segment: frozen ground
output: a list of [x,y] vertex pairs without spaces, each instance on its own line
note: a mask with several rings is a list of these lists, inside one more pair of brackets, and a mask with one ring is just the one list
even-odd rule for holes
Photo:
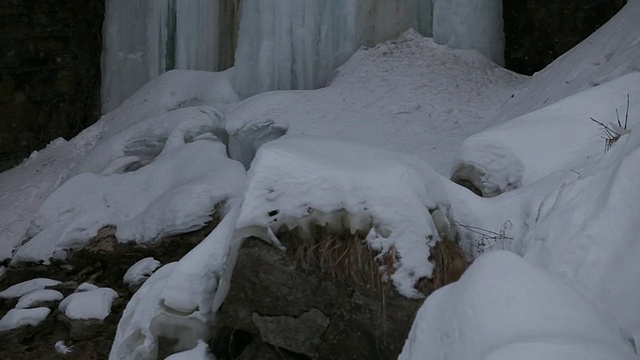
[[[46,262],[51,255],[63,257],[67,248],[81,246],[103,225],[118,225],[118,238],[143,242],[199,226],[215,211],[220,211],[223,221],[202,243],[177,263],[166,264],[151,275],[129,302],[118,327],[111,358],[154,358],[158,336],[176,337],[180,348],[207,359],[207,350],[197,339],[206,337],[226,290],[235,252],[243,236],[254,233],[277,245],[274,231],[280,225],[340,218],[341,224],[374,229],[367,243],[381,253],[393,246],[400,252],[398,277],[390,279],[403,294],[411,296],[415,279],[429,275],[430,265],[425,261],[435,239],[456,232],[464,249],[477,260],[460,281],[436,292],[422,305],[401,359],[423,359],[426,345],[433,359],[487,358],[635,359],[634,343],[640,342],[640,286],[638,279],[640,192],[636,184],[640,173],[640,134],[636,133],[640,109],[640,32],[635,22],[640,15],[640,0],[631,0],[616,17],[587,40],[531,79],[504,70],[474,52],[448,49],[410,31],[394,41],[361,50],[335,72],[331,85],[320,90],[267,92],[240,102],[232,87],[233,70],[222,73],[175,71],[156,79],[75,139],[56,141],[18,167],[0,175],[0,258]],[[614,120],[616,108],[624,122],[627,93],[630,99],[628,129],[605,155],[601,129],[589,117],[608,123]],[[462,163],[471,179],[479,179],[495,197],[482,198],[446,179]],[[45,287],[40,279],[22,288],[7,289],[2,295],[21,296]],[[36,321],[47,314],[25,315],[25,321]],[[492,231],[478,234],[471,226]],[[484,255],[495,249],[512,250]]]

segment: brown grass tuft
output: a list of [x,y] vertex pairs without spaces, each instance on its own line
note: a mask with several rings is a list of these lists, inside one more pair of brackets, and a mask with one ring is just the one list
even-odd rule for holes
[[429,259],[434,263],[434,267],[431,279],[422,279],[418,285],[418,290],[427,295],[438,289],[458,280],[469,266],[469,264],[463,251],[455,241],[445,239],[438,241],[432,250]]

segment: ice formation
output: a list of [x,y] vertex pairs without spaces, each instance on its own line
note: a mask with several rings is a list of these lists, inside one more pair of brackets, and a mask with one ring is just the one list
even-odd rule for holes
[[51,310],[46,307],[37,307],[39,308],[19,309],[10,309],[0,320],[0,332],[16,329],[16,328],[29,325],[35,326],[42,322],[50,314]]
[[502,0],[433,0],[433,38],[438,43],[461,49],[475,49],[499,65],[504,65],[504,41],[502,11]]
[[429,353],[429,359],[445,360],[489,359],[493,360],[522,359],[610,360],[637,359],[632,346],[623,335],[621,330],[588,301],[573,289],[546,272],[532,266],[515,254],[497,250],[482,256],[468,269],[459,281],[441,289],[431,295],[420,308],[401,354],[398,360],[421,360]]
[[179,0],[145,0],[139,1],[117,0],[107,0],[105,7],[105,21],[103,29],[104,49],[102,57],[102,92],[103,114],[113,110],[143,85],[166,71],[173,69],[207,70],[212,71],[218,69],[218,56],[219,30],[218,26],[219,0],[199,0],[195,1]]

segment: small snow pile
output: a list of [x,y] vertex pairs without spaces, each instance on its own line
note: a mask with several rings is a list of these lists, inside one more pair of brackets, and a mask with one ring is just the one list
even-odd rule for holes
[[515,254],[496,250],[478,258],[458,282],[438,290],[427,299],[419,311],[399,359],[404,360],[423,360],[428,353],[428,359],[445,360],[491,359],[495,360],[518,359],[611,360],[636,359],[632,345],[625,338],[611,317],[604,317],[584,298],[571,288],[538,268],[532,266]]
[[38,304],[45,302],[62,300],[64,298],[63,294],[56,290],[45,289],[43,290],[36,290],[28,293],[22,296],[19,300],[15,307],[17,309],[30,308]]
[[58,340],[54,345],[54,349],[59,353],[65,355],[72,353],[72,350],[73,346],[66,346],[65,342],[62,340]]
[[133,285],[138,285],[142,283],[148,279],[153,273],[156,270],[160,267],[161,263],[152,257],[148,257],[140,260],[134,264],[128,269],[123,277],[123,283],[130,286]]
[[639,122],[640,106],[640,73],[634,72],[623,76],[607,83],[566,98],[554,104],[473,135],[465,140],[457,156],[452,177],[453,181],[468,180],[485,196],[490,197],[532,183],[553,173],[575,171],[580,173],[582,168],[593,165],[594,160],[600,158],[604,152],[603,130],[589,118],[593,118],[605,123],[616,120],[616,110],[624,119],[627,103],[627,95],[630,99],[629,129]]
[[196,347],[190,350],[174,354],[164,359],[166,360],[215,360],[214,356],[210,354],[208,346],[204,341],[198,340]]
[[77,320],[87,320],[91,319],[104,320],[110,314],[112,301],[119,296],[113,289],[107,288],[99,288],[91,284],[79,286],[74,293],[68,296],[59,304],[58,309],[70,319]]
[[5,316],[0,319],[0,332],[10,330],[29,325],[31,326],[35,326],[41,323],[50,314],[51,310],[45,307],[37,307],[39,308],[21,309],[10,309]]
[[[299,136],[287,136],[261,146],[249,170],[249,183],[237,224],[237,228],[270,241],[278,243],[273,234],[285,225],[290,229],[300,226],[306,230],[311,223],[368,232],[366,239],[368,246],[382,256],[390,251],[396,251],[398,263],[391,279],[400,293],[409,297],[420,297],[419,292],[413,287],[420,278],[431,276],[432,266],[428,260],[430,249],[439,237],[429,211],[446,205],[444,197],[443,180],[429,165],[416,158],[370,147],[328,139]],[[346,212],[346,218],[342,217],[341,212]]]
[[4,298],[7,299],[19,297],[37,290],[41,290],[47,288],[45,287],[54,286],[60,284],[60,281],[44,278],[37,278],[13,285],[0,293],[0,298]]
[[239,212],[239,200],[233,198],[229,204],[231,208],[213,232],[178,262],[164,265],[152,274],[134,295],[127,305],[120,320],[109,359],[118,360],[154,359],[162,338],[176,340],[173,351],[182,351],[196,347],[198,339],[208,339],[214,319],[214,315],[227,293],[231,274],[240,242],[234,235],[235,227]]

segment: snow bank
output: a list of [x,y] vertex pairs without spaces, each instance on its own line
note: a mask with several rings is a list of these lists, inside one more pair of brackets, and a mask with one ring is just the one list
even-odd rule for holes
[[0,293],[0,298],[4,298],[6,299],[19,297],[37,290],[41,290],[47,288],[45,287],[54,286],[60,284],[60,281],[44,278],[37,278],[19,283],[11,286]]
[[633,129],[640,120],[636,114],[640,114],[640,73],[635,72],[623,76],[607,83],[566,98],[554,104],[473,135],[464,141],[457,156],[452,175],[453,180],[465,179],[470,181],[486,196],[493,196],[537,181],[553,173],[575,171],[579,173],[586,167],[590,167],[604,152],[603,128],[589,119],[591,117],[610,126],[609,122],[616,122],[616,110],[620,115],[621,120],[624,124],[628,94],[630,98],[629,121],[628,127]]
[[[255,229],[255,234],[266,240],[273,240],[269,233],[285,225],[290,229],[300,226],[305,229],[312,223],[368,232],[367,238],[368,246],[377,252],[384,253],[393,249],[398,252],[400,259],[395,272],[391,277],[393,283],[401,294],[410,297],[420,296],[413,286],[419,278],[431,276],[432,266],[428,260],[431,248],[439,236],[428,210],[446,206],[442,184],[443,179],[425,163],[416,158],[365,146],[321,138],[287,136],[261,146],[249,170],[249,183],[237,225],[237,229]],[[346,219],[342,218],[341,212],[346,212]]]
[[5,331],[12,330],[26,325],[35,326],[44,321],[51,311],[49,308],[43,307],[37,307],[39,308],[21,309],[15,309],[9,310],[5,316],[0,319],[0,332]]
[[104,320],[110,314],[112,301],[119,296],[113,289],[107,288],[97,288],[84,291],[80,290],[68,296],[59,304],[58,309],[68,318],[74,320],[87,320],[91,319]]
[[632,346],[610,319],[602,315],[584,298],[571,288],[545,272],[533,267],[515,254],[497,250],[478,258],[458,281],[433,293],[425,302],[419,311],[399,359],[403,360],[442,359],[456,360],[479,359],[562,359],[571,360],[636,359]]

